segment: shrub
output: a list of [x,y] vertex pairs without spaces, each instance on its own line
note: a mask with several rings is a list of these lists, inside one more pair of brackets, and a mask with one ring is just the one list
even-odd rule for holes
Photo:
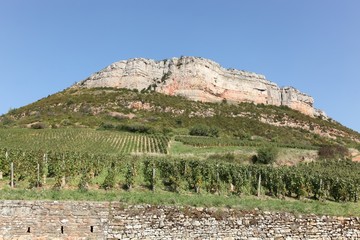
[[70,99],[67,100],[66,105],[69,106],[75,103],[75,101],[74,100],[70,98]]
[[318,151],[318,155],[320,159],[344,159],[349,156],[349,151],[345,146],[339,145],[325,145],[321,147],[320,147]]
[[210,127],[209,130],[209,136],[214,137],[219,137],[219,129],[214,127]]
[[102,130],[111,130],[115,128],[115,127],[113,124],[109,123],[101,123],[99,128]]
[[115,127],[115,129],[119,131],[123,131],[135,133],[139,133],[154,134],[155,132],[155,131],[152,127],[141,124],[133,124],[131,125],[120,125]]
[[31,128],[34,129],[44,129],[45,128],[45,124],[40,122],[36,123],[35,123],[31,125]]
[[168,72],[163,74],[162,79],[161,77],[161,82],[166,82],[167,79],[169,79],[172,73],[171,71]]
[[258,149],[257,153],[258,154],[253,157],[253,161],[254,163],[267,164],[271,164],[275,162],[278,155],[279,150],[275,147],[270,145],[268,145]]
[[71,121],[68,119],[64,119],[59,123],[63,126],[68,126],[72,125]]
[[4,125],[9,125],[15,122],[14,120],[7,116],[2,116],[0,119],[0,123],[2,123]]
[[176,119],[175,121],[177,126],[182,126],[183,123],[181,119]]
[[228,162],[233,162],[235,161],[235,157],[234,153],[230,152],[229,152],[225,154],[213,154],[209,156],[208,157],[209,160],[223,161]]
[[195,136],[203,136],[218,137],[219,135],[219,131],[218,129],[213,127],[209,127],[205,125],[201,124],[197,124],[199,125],[196,125],[190,129],[189,134]]

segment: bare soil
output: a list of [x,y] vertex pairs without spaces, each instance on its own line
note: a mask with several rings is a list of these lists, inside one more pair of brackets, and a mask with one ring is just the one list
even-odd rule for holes
[[358,162],[360,162],[360,155],[353,157],[353,161]]

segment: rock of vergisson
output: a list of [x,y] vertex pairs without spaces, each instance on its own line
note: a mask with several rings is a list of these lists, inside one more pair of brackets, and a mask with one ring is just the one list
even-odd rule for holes
[[245,71],[233,69],[225,69],[215,62],[207,59],[196,57],[181,57],[158,61],[148,59],[138,58],[116,62],[100,71],[95,73],[88,78],[76,84],[74,87],[84,87],[88,88],[99,87],[108,87],[134,89],[141,91],[154,91],[169,95],[180,95],[192,100],[207,102],[218,102],[226,100],[228,103],[251,102],[258,104],[269,104],[279,106],[284,105],[308,115],[313,116],[322,115],[320,111],[314,109],[313,104],[314,101],[312,97],[297,90],[297,89],[290,87],[281,88],[276,84],[268,80],[262,75]]

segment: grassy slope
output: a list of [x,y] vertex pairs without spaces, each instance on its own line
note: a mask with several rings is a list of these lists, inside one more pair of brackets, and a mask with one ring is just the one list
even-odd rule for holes
[[[160,133],[187,134],[189,128],[197,123],[219,128],[221,137],[238,137],[244,139],[248,139],[253,136],[259,136],[265,140],[284,144],[317,145],[336,141],[340,143],[356,146],[354,142],[350,140],[350,136],[360,139],[360,134],[342,126],[338,123],[309,117],[286,107],[280,107],[260,105],[245,103],[234,105],[193,102],[180,97],[168,96],[156,93],[143,94],[123,89],[69,89],[40,100],[27,106],[11,111],[0,119],[3,127],[21,127],[34,122],[42,122],[48,127],[84,127],[97,128],[103,123],[113,124],[113,125],[138,123],[143,125],[150,126]],[[329,139],[299,128],[278,127],[263,123],[258,120],[263,116],[267,116],[278,122],[291,121],[312,127],[317,126],[327,130],[336,130],[341,131],[347,136],[339,137],[335,140]],[[125,117],[110,117],[109,112],[117,112],[123,114],[133,114],[135,118],[131,119]]]
[[165,192],[130,192],[118,190],[108,191],[100,190],[94,191],[82,192],[75,190],[64,190],[60,191],[50,190],[30,190],[18,189],[14,190],[4,189],[0,191],[0,199],[7,200],[64,200],[87,201],[120,201],[129,204],[141,204],[168,205],[191,206],[214,207],[224,207],[245,210],[249,210],[258,209],[264,211],[271,211],[288,212],[302,214],[331,215],[336,216],[360,216],[360,203],[346,203],[324,202],[308,200],[301,201],[297,200],[283,200],[271,198],[259,198],[250,196],[246,196],[241,198],[236,197],[220,196],[205,194],[195,194],[187,195]]

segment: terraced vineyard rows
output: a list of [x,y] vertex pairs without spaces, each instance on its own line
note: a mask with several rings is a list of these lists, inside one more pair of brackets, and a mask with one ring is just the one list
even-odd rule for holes
[[160,135],[146,135],[116,132],[99,131],[88,129],[46,129],[42,130],[22,129],[0,129],[0,146],[7,148],[21,148],[25,150],[31,150],[54,151],[60,152],[65,151],[71,151],[108,154],[123,154],[140,152],[143,153],[159,153],[166,154],[168,151],[167,147],[169,139],[168,137]]
[[318,148],[315,146],[311,145],[287,144],[283,144],[264,142],[261,141],[245,140],[233,138],[219,138],[199,136],[176,136],[174,141],[178,141],[183,143],[184,144],[193,146],[198,147],[202,147],[225,146],[244,146],[259,147],[265,144],[270,144],[274,145],[278,147],[304,149],[315,150]]

